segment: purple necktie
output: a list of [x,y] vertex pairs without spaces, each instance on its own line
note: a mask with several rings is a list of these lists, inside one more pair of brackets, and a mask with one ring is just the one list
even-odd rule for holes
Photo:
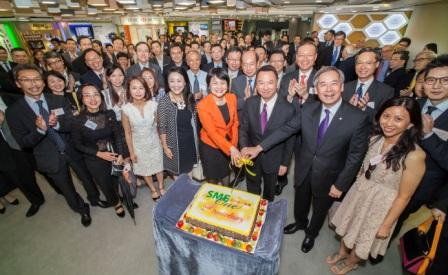
[[261,129],[261,133],[263,134],[265,130],[267,123],[268,120],[267,115],[267,105],[268,104],[264,103],[262,111],[260,115]]
[[320,144],[322,141],[326,131],[328,129],[329,121],[330,110],[326,109],[325,110],[325,116],[321,123],[320,124],[318,130],[317,141],[317,145],[321,145]]

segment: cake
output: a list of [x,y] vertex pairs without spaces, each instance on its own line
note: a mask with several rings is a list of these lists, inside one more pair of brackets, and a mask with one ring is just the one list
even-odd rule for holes
[[[262,210],[259,210],[261,200],[266,205],[266,201],[261,199],[260,196],[239,190],[232,189],[227,187],[206,183],[201,186],[194,198],[186,210],[184,216],[185,221],[193,226],[218,233],[245,242],[250,241],[257,221],[257,216],[262,216]],[[258,226],[261,227],[261,221]]]

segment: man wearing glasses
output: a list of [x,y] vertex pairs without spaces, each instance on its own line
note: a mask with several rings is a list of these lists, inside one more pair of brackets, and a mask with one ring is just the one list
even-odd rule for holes
[[13,136],[21,148],[25,149],[32,150],[36,162],[37,170],[50,178],[61,191],[71,209],[81,215],[81,223],[85,226],[89,226],[91,222],[89,206],[76,191],[69,172],[68,165],[70,161],[70,152],[74,150],[67,141],[67,137],[70,132],[70,122],[72,118],[70,106],[64,97],[56,96],[49,94],[43,94],[44,84],[40,70],[35,65],[23,64],[16,67],[14,75],[17,85],[25,95],[6,110],[6,118],[11,130]]

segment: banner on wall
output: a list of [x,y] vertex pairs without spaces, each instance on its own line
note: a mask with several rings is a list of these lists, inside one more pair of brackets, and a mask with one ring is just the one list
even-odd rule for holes
[[196,35],[200,36],[202,35],[209,36],[209,29],[208,22],[189,22],[189,31]]

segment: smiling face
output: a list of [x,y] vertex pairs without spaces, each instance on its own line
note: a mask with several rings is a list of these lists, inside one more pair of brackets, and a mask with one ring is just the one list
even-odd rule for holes
[[150,53],[149,46],[145,43],[140,43],[136,48],[137,60],[142,64],[146,64],[149,60]]
[[222,48],[218,46],[214,46],[211,50],[211,56],[213,61],[215,62],[219,62],[221,61],[223,56],[223,52]]
[[210,92],[215,98],[219,99],[223,97],[228,90],[228,86],[226,81],[215,76],[213,76],[210,80],[210,85],[209,83],[210,88]]
[[60,78],[53,75],[49,75],[47,79],[47,84],[52,93],[56,94],[60,94],[64,92],[65,86],[65,81]]
[[176,46],[177,47],[172,47],[170,50],[170,56],[172,60],[175,64],[180,64],[182,63],[183,55],[182,49],[180,47]]
[[125,78],[121,70],[117,68],[118,69],[115,69],[113,73],[108,77],[108,79],[112,85],[112,86],[116,87],[120,87],[122,86],[124,82],[124,78]]
[[195,72],[199,71],[201,62],[201,58],[199,53],[195,51],[192,51],[187,54],[186,62],[187,60],[187,65],[190,67],[191,71]]
[[374,74],[379,65],[379,64],[378,60],[376,60],[376,55],[372,52],[362,52],[356,59],[356,64],[355,69],[359,79],[363,82],[371,78]]
[[180,74],[176,72],[173,72],[169,74],[168,78],[168,82],[169,90],[175,94],[178,95],[182,94],[186,84],[186,82],[183,76]]
[[38,98],[41,95],[45,85],[41,75],[38,71],[29,69],[31,70],[22,70],[18,72],[16,84],[24,93],[26,95],[34,98]]
[[328,71],[321,74],[317,80],[316,91],[317,95],[320,100],[326,107],[330,107],[334,105],[341,99],[342,95],[343,88],[343,84],[337,71]]
[[97,52],[93,51],[89,51],[85,56],[85,62],[86,64],[91,70],[96,71],[101,71],[103,68],[103,60],[102,58]]
[[385,137],[390,138],[399,136],[411,125],[410,116],[407,110],[402,106],[393,106],[384,110],[380,117],[379,122],[381,128]]
[[448,81],[448,65],[443,67],[439,67],[431,69],[427,74],[425,78],[424,89],[425,93],[430,100],[433,104],[437,104],[443,102],[448,99],[448,83],[444,83]]
[[256,88],[257,92],[265,101],[269,101],[276,94],[277,90],[277,79],[273,71],[262,71],[258,73],[256,80]]
[[255,75],[257,69],[257,65],[256,54],[254,51],[246,51],[248,52],[244,52],[242,56],[242,68],[243,72],[246,76],[251,77]]
[[297,49],[296,58],[296,63],[300,69],[300,70],[305,71],[311,70],[314,65],[317,58],[317,51],[315,46],[310,44],[306,44],[301,46]]
[[276,69],[277,73],[278,73],[282,72],[285,64],[285,60],[284,55],[283,55],[279,53],[274,53],[276,54],[272,54],[270,58],[269,63],[271,65]]
[[240,69],[241,65],[241,53],[237,51],[233,51],[235,52],[229,52],[229,53],[227,57],[227,62],[229,70],[234,71],[236,71]]
[[82,101],[83,103],[90,112],[93,112],[98,111],[102,101],[100,92],[98,91],[96,87],[92,86],[86,86],[82,89],[81,93],[82,97]]
[[152,73],[148,71],[144,71],[141,76],[142,76],[142,77],[146,82],[147,86],[152,90],[154,86],[155,82],[155,81],[154,77]]
[[145,87],[143,83],[137,79],[132,79],[129,85],[129,92],[133,101],[141,101],[145,100],[146,92],[146,91]]

